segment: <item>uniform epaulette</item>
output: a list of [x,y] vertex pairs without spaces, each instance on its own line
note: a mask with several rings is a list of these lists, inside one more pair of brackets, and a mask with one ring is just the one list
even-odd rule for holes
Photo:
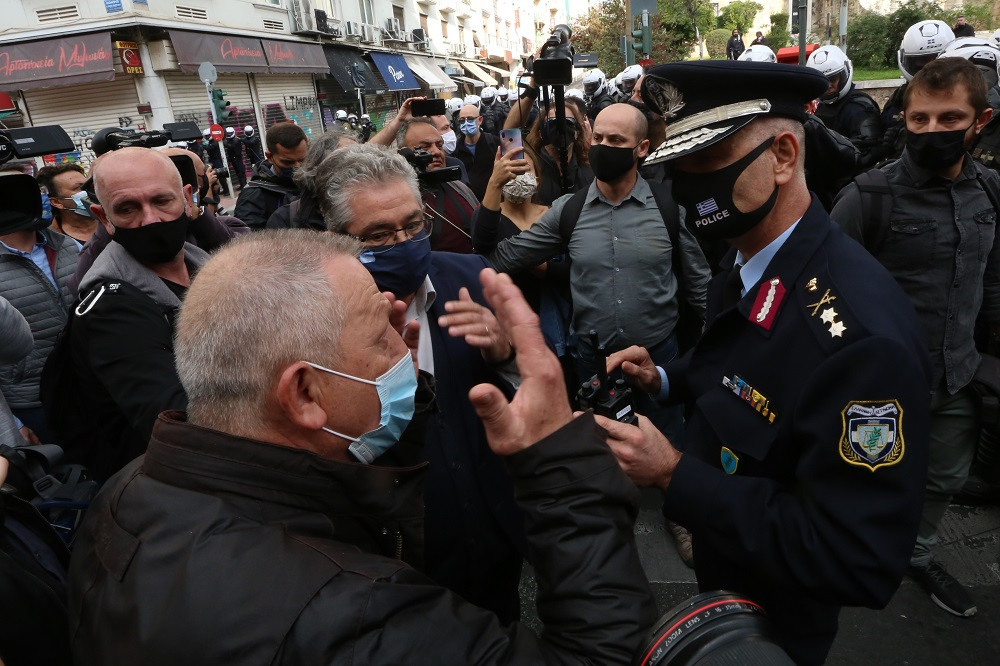
[[863,327],[847,301],[843,299],[837,286],[828,274],[813,276],[804,273],[796,287],[799,298],[799,307],[803,308],[806,318],[812,323],[810,327],[821,347],[829,354],[835,353],[846,345],[862,336]]

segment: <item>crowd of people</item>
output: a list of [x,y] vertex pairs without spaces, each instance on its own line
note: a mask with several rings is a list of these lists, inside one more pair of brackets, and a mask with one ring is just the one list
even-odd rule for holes
[[[274,123],[260,140],[254,129],[167,149],[128,147],[99,155],[88,172],[74,164],[0,173],[0,320],[0,476],[37,470],[16,462],[56,444],[77,473],[102,485],[72,529],[72,551],[39,535],[22,501],[37,484],[3,494],[2,597],[21,622],[0,628],[0,660],[54,632],[42,663],[252,663],[630,663],[657,611],[632,535],[639,488],[656,488],[679,554],[695,570],[700,590],[734,590],[764,607],[778,645],[797,664],[822,664],[835,640],[842,606],[884,607],[908,573],[940,608],[960,617],[977,612],[969,592],[932,556],[944,512],[969,478],[979,438],[984,359],[1000,337],[999,175],[1000,45],[956,34],[941,21],[922,21],[908,30],[899,51],[904,84],[882,109],[853,83],[851,61],[836,45],[816,49],[805,67],[778,64],[762,36],[727,60],[629,67],[613,79],[590,69],[578,94],[532,82],[448,101],[444,116],[418,116],[411,97],[381,129],[346,113],[313,141],[295,123]],[[634,414],[573,412],[606,352],[606,370],[631,388]],[[540,635],[521,624],[519,584],[525,562],[535,568]],[[218,200],[240,189],[231,214]],[[224,150],[234,181],[219,178]]]

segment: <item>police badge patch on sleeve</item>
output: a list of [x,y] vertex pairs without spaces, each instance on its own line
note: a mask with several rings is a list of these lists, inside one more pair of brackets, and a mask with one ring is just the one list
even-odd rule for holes
[[843,429],[840,441],[840,455],[849,464],[867,467],[873,472],[880,467],[893,465],[902,460],[905,447],[902,430],[903,411],[896,399],[887,401],[851,401],[842,412]]

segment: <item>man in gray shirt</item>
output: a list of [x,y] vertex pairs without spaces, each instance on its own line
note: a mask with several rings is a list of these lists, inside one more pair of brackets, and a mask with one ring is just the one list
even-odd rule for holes
[[900,159],[881,168],[890,188],[893,206],[888,220],[865,219],[862,196],[856,183],[846,187],[837,200],[830,216],[875,256],[887,268],[913,302],[926,336],[933,367],[929,466],[923,513],[909,573],[925,587],[935,604],[958,616],[975,615],[976,605],[959,583],[931,555],[939,525],[953,495],[962,488],[969,472],[979,434],[978,399],[970,385],[980,361],[973,336],[977,316],[981,316],[997,330],[1000,319],[1000,244],[996,243],[997,212],[984,189],[980,168],[965,151],[990,119],[985,80],[972,62],[948,57],[928,64],[911,80],[902,105],[907,132],[906,146]]
[[684,295],[695,311],[703,317],[710,270],[697,242],[682,224],[679,235],[683,259],[682,266],[673,267],[671,241],[650,186],[637,172],[637,161],[647,154],[646,121],[641,112],[626,104],[613,104],[600,113],[595,122],[589,160],[597,179],[589,186],[583,208],[567,244],[561,234],[560,218],[572,195],[561,196],[547,213],[527,230],[500,243],[489,257],[498,271],[513,273],[529,269],[557,255],[567,252],[571,260],[571,292],[574,310],[571,331],[578,339],[574,355],[582,381],[592,376],[592,352],[586,335],[593,329],[610,352],[640,344],[667,363],[677,352],[674,330],[678,320],[678,270],[683,270]]

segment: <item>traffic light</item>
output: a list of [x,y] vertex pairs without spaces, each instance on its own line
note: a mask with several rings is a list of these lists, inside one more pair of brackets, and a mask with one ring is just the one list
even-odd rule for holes
[[640,60],[642,54],[652,54],[652,39],[651,28],[648,11],[643,10],[641,17],[641,25],[640,29],[634,30],[631,33],[632,38],[631,47],[635,54],[635,61]]
[[226,91],[221,89],[213,89],[212,94],[212,101],[216,117],[214,122],[221,124],[232,119],[234,114],[233,111],[229,110],[230,102],[225,99]]

